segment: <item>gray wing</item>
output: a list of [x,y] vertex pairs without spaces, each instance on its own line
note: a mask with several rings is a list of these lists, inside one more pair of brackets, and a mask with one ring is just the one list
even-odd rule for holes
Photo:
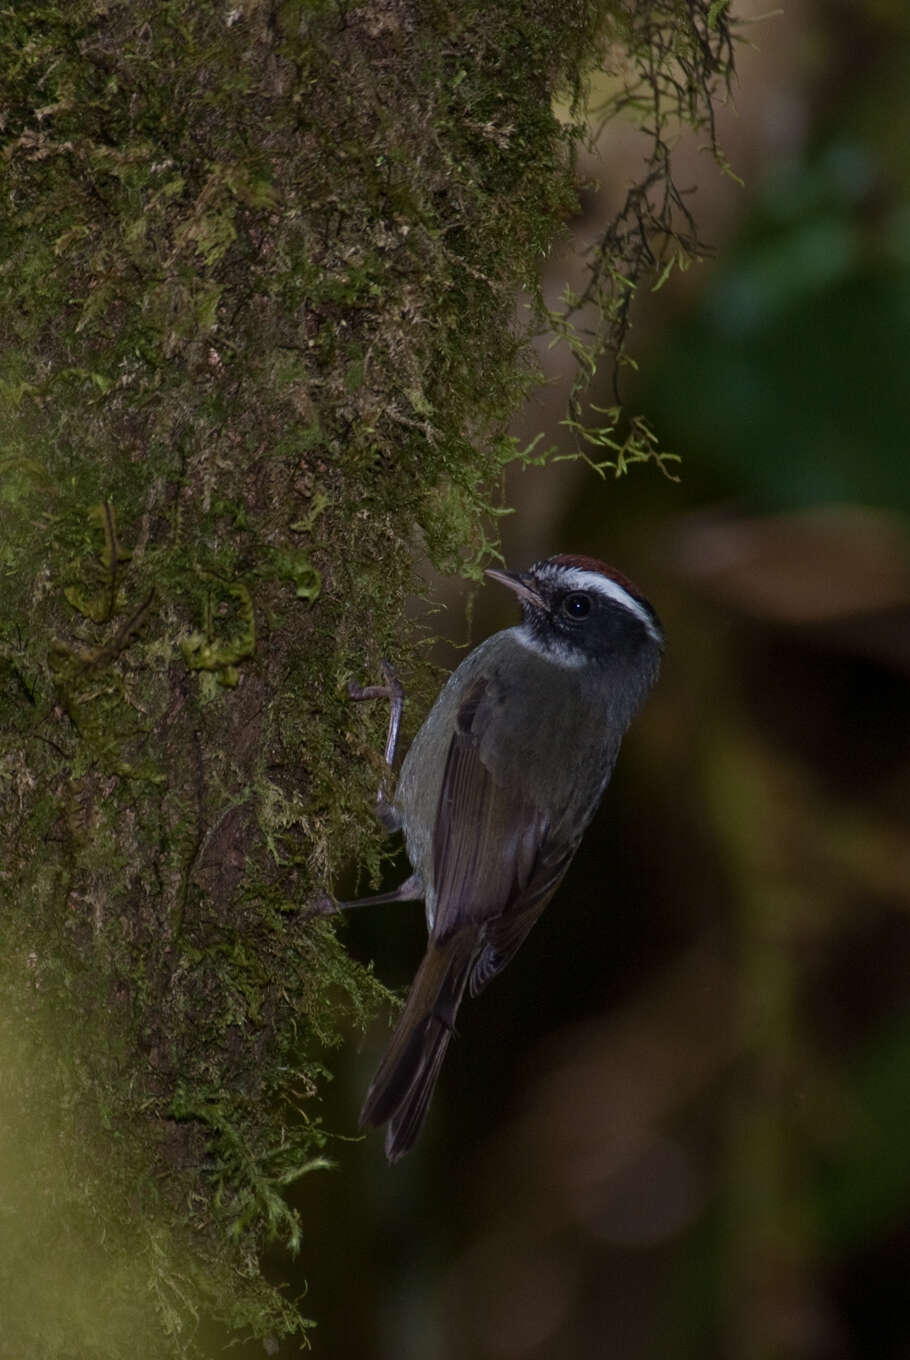
[[444,771],[434,827],[433,852],[434,880],[437,890],[432,936],[441,942],[468,925],[477,927],[477,951],[470,978],[470,992],[475,995],[510,961],[554,893],[576,849],[577,838],[568,842],[551,828],[544,813],[521,790],[498,782],[482,758],[484,737],[502,699],[486,677],[477,679],[459,708]]

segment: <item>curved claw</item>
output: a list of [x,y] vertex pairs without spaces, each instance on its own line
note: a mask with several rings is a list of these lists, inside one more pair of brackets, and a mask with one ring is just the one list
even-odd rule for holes
[[349,681],[347,686],[349,699],[357,701],[388,697],[385,686],[362,686],[354,681]]
[[340,905],[327,894],[323,894],[319,899],[304,912],[303,919],[305,920],[337,914],[341,911]]

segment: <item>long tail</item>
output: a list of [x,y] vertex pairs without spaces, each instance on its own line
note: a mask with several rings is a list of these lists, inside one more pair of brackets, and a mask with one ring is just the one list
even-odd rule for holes
[[456,936],[442,944],[430,943],[416,975],[388,1049],[368,1089],[360,1115],[360,1124],[380,1125],[389,1122],[384,1145],[389,1162],[395,1162],[411,1148],[423,1123],[441,1068],[473,962],[474,950],[468,941]]

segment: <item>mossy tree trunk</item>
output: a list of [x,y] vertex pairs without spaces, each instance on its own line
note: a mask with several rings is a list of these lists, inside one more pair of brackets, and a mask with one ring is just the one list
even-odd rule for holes
[[241,0],[233,7],[185,0],[23,0],[0,14],[0,101],[3,147],[0,222],[0,664],[3,917],[0,1028],[3,1356],[190,1354],[198,1315],[265,1337],[304,1326],[295,1309],[261,1281],[256,1253],[268,1234],[298,1237],[282,1188],[319,1163],[320,1135],[306,1108],[341,1018],[366,1017],[382,993],[307,909],[349,858],[375,867],[378,850],[370,816],[381,716],[347,704],[344,683],[408,649],[402,609],[419,543],[442,568],[472,567],[483,553],[485,512],[512,449],[504,428],[532,377],[514,307],[518,289],[538,297],[537,265],[574,202],[571,149],[578,132],[553,116],[554,93],[576,91],[611,30],[642,46],[676,26],[698,98],[716,69],[717,5],[499,0],[484,5]]

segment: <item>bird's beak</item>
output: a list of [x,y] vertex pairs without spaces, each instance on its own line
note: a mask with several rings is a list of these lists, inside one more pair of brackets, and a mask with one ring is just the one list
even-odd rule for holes
[[494,569],[486,569],[485,574],[510,589],[523,601],[538,609],[545,609],[544,601],[536,590],[531,584],[531,577],[524,573],[516,573]]

